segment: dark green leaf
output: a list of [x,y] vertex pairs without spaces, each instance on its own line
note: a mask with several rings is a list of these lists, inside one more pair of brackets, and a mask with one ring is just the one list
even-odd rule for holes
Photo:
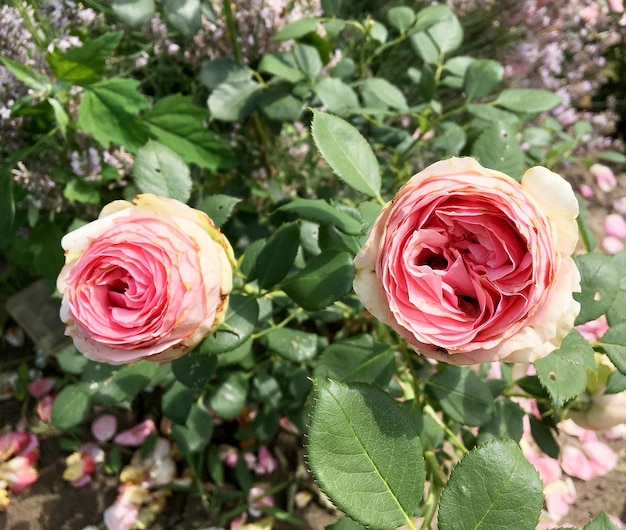
[[219,194],[214,194],[203,199],[196,207],[198,209],[207,214],[212,220],[216,226],[221,227],[229,218],[234,208],[241,200],[240,198]]
[[250,81],[252,74],[252,70],[247,66],[232,59],[222,57],[210,61],[205,64],[199,74],[199,81],[209,89],[216,89],[221,83],[228,82],[236,83]]
[[202,353],[196,349],[191,352],[171,362],[172,371],[176,379],[188,387],[201,389],[207,384],[210,378],[214,373],[217,367],[218,361],[217,355]]
[[538,523],[543,501],[543,487],[538,473],[534,467],[524,456],[517,443],[511,440],[494,440],[473,450],[462,459],[453,470],[450,478],[443,492],[439,508],[439,530],[534,530]]
[[245,80],[235,81],[230,80],[219,85],[215,89],[210,95],[208,99],[208,107],[212,117],[213,118],[225,121],[240,121],[250,114],[256,108],[257,100],[261,90],[261,85],[255,81],[249,79]]
[[425,477],[421,445],[417,434],[396,402],[378,387],[357,383],[347,385],[331,381],[319,381],[316,385],[315,399],[308,439],[309,466],[321,488],[339,508],[352,518],[367,526],[383,530],[393,530],[411,520],[421,499]]
[[329,224],[334,226],[343,232],[350,235],[359,235],[362,230],[362,224],[357,219],[329,204],[322,199],[307,199],[297,198],[289,203],[283,205],[278,209],[281,211],[295,212],[304,219],[321,224]]
[[618,292],[619,276],[613,258],[609,255],[594,252],[575,256],[574,260],[581,274],[581,285],[582,289],[580,293],[574,293],[574,297],[581,305],[581,310],[575,322],[578,325],[593,320],[606,313],[613,303]]
[[495,401],[495,414],[490,421],[485,424],[480,428],[477,441],[481,444],[491,439],[511,439],[519,442],[523,433],[523,421],[524,413],[518,404],[506,399],[499,399]]
[[287,328],[283,328],[268,332],[264,337],[265,343],[268,350],[272,351],[293,362],[311,361],[317,355],[317,342],[318,338],[316,334]]
[[259,307],[258,303],[254,297],[235,294],[230,297],[228,309],[224,323],[220,326],[214,334],[206,338],[201,344],[200,351],[208,353],[222,353],[230,351],[241,345],[252,333],[256,325],[259,313]]
[[246,402],[247,392],[247,380],[244,372],[229,372],[215,384],[215,386],[207,395],[208,403],[213,410],[221,417],[225,419],[233,419],[240,415]]
[[551,428],[543,422],[538,419],[533,415],[529,415],[531,433],[535,441],[541,450],[549,456],[556,459],[559,457],[560,447],[555,437],[555,434]]
[[300,306],[307,310],[315,310],[328,306],[349,292],[354,278],[354,271],[352,263],[352,257],[346,252],[331,249],[324,251],[310,260],[303,270],[286,280],[281,286],[285,293]]
[[602,511],[592,520],[584,526],[583,530],[618,530],[618,528],[610,519],[605,512]]
[[615,371],[610,374],[607,380],[606,387],[604,394],[615,394],[623,392],[626,388],[626,375],[618,371]]
[[394,349],[383,343],[375,341],[371,335],[362,335],[334,343],[323,351],[315,366],[314,379],[319,380],[333,379],[343,382],[359,382],[374,383],[383,388],[390,382],[395,366],[395,354]]
[[70,384],[62,389],[57,396],[54,401],[52,412],[52,422],[58,429],[68,429],[81,423],[88,413],[91,407],[91,402],[89,397],[85,391],[83,385],[75,384]]
[[213,418],[211,412],[206,408],[202,402],[195,401],[191,406],[185,425],[181,425],[176,423],[172,424],[172,437],[182,452],[183,454],[196,453],[203,450],[211,441],[213,433]]
[[289,88],[281,85],[274,85],[263,90],[260,94],[258,101],[258,106],[269,119],[279,122],[294,122],[298,120],[305,106],[304,102],[290,93]]
[[175,381],[169,389],[163,394],[161,403],[163,414],[174,422],[180,425],[185,425],[192,405],[195,401],[195,394],[193,390],[179,382]]
[[467,99],[470,100],[483,97],[492,93],[503,78],[504,68],[499,62],[488,59],[479,59],[472,62],[465,73],[464,83],[463,87],[466,93]]
[[450,365],[445,367],[428,381],[427,391],[437,399],[443,411],[453,420],[462,424],[476,426],[483,425],[491,419],[495,411],[493,398],[488,386],[470,369]]
[[524,154],[516,138],[516,128],[507,123],[503,122],[495,122],[486,128],[479,136],[472,147],[472,155],[477,158],[482,165],[491,169],[498,170],[518,180],[521,178],[524,170]]
[[295,222],[281,225],[268,239],[258,256],[254,270],[254,274],[250,276],[256,278],[261,289],[267,289],[275,285],[285,277],[291,268],[295,259],[299,247],[300,235],[298,226]]
[[599,346],[604,350],[611,361],[622,374],[626,374],[626,322],[621,323],[610,327],[600,340]]

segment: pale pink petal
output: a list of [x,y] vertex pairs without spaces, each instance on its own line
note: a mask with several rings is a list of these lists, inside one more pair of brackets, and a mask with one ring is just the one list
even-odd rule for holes
[[626,219],[619,214],[609,214],[604,221],[604,230],[607,235],[612,236],[619,238],[626,238]]
[[594,193],[593,188],[588,185],[584,184],[580,186],[579,190],[581,194],[583,197],[588,198],[593,197]]
[[114,442],[120,445],[134,447],[141,445],[149,435],[156,432],[156,427],[152,419],[148,419],[120,433],[114,438]]
[[139,505],[121,500],[116,500],[113,504],[104,511],[104,522],[108,530],[131,530],[138,518],[140,511],[140,507]]
[[587,457],[593,468],[594,476],[601,476],[605,475],[616,468],[619,460],[618,455],[607,445],[601,442],[588,442],[583,445],[582,450]]
[[607,236],[602,240],[601,245],[602,249],[609,254],[616,254],[620,252],[624,249],[624,244],[621,240],[614,236]]
[[597,185],[601,190],[605,192],[609,192],[613,190],[617,185],[617,180],[612,170],[607,166],[600,164],[593,164],[590,168],[591,173],[595,176]]
[[617,212],[621,214],[626,214],[626,196],[615,200],[612,204],[613,209]]
[[108,441],[114,436],[117,430],[117,418],[111,414],[103,414],[99,416],[92,422],[91,429],[92,434],[97,441]]
[[527,459],[536,468],[539,473],[544,485],[551,483],[560,478],[562,474],[561,467],[559,461],[544,454],[538,454],[531,452],[525,455]]
[[38,403],[36,407],[36,413],[40,420],[47,423],[51,422],[53,405],[56,398],[56,394],[48,394],[41,399]]
[[596,473],[593,465],[582,450],[576,447],[571,446],[567,446],[562,449],[560,457],[562,470],[572,477],[581,479],[582,480],[589,480],[595,477]]

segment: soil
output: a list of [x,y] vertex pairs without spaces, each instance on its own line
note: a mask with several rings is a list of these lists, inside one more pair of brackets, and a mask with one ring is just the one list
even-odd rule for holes
[[[10,494],[11,502],[6,512],[0,514],[0,530],[81,530],[90,524],[103,529],[102,512],[116,499],[118,482],[117,476],[106,475],[100,468],[94,474],[90,483],[81,488],[75,488],[62,479],[67,452],[60,450],[57,437],[43,438],[40,446],[39,479],[30,488],[19,494]],[[601,511],[617,517],[626,523],[626,440],[607,441],[619,455],[620,462],[617,468],[606,475],[589,481],[574,480],[578,497],[564,521],[582,527]],[[208,529],[216,521],[208,521],[199,501],[186,494],[174,493],[168,500],[166,509],[150,528],[154,530],[177,530]],[[577,190],[582,183],[590,184],[597,193],[587,201],[587,220],[600,242],[603,234],[603,220],[611,210],[612,200],[626,195],[626,173],[618,178],[618,188],[607,194],[598,190],[592,175],[582,167],[573,167],[564,173]],[[339,514],[318,500],[319,496],[314,494],[311,501],[305,506],[294,511],[294,515],[304,523],[300,526],[282,521],[276,528],[280,530],[298,529],[305,530],[321,530],[336,520]],[[0,428],[17,423],[21,416],[21,404],[11,400],[0,401]],[[17,353],[9,346],[0,344],[0,358],[9,359]],[[302,453],[302,440],[289,441],[291,455],[296,445],[296,451]]]

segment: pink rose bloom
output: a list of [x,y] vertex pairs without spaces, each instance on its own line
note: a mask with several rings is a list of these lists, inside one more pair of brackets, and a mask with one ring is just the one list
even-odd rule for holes
[[136,196],[133,203],[117,200],[104,207],[98,219],[66,235],[62,241],[66,262],[57,280],[57,288],[62,295],[61,318],[67,325],[66,334],[71,336],[77,349],[92,360],[114,364],[123,364],[142,359],[161,362],[175,359],[188,352],[223,321],[232,285],[232,274],[235,264],[232,248],[226,239],[205,214],[177,201],[150,194]]
[[496,361],[533,362],[559,347],[562,339],[572,328],[580,307],[572,293],[580,290],[580,275],[571,257],[578,239],[577,223],[578,204],[570,185],[558,175],[542,167],[534,167],[526,172],[520,184],[503,173],[485,168],[472,158],[452,158],[434,164],[412,177],[383,209],[373,225],[366,243],[356,256],[354,289],[370,312],[404,337],[413,348],[428,357],[453,364],[471,364]]

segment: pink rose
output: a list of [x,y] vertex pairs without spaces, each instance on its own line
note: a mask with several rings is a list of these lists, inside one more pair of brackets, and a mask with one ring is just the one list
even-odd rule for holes
[[367,241],[356,257],[354,289],[368,310],[403,336],[411,346],[428,357],[454,364],[470,364],[494,361],[532,362],[558,348],[563,338],[571,329],[580,307],[571,294],[580,289],[580,275],[571,257],[578,239],[577,223],[578,205],[570,185],[558,175],[542,167],[535,167],[526,172],[520,184],[503,173],[485,168],[472,158],[452,158],[434,164],[412,177],[383,209],[373,225]]
[[232,285],[232,274],[235,264],[232,248],[227,240],[206,215],[177,201],[150,194],[136,196],[133,202],[115,201],[104,207],[98,219],[66,235],[62,241],[66,262],[57,280],[57,287],[62,296],[61,319],[67,324],[66,334],[71,336],[77,349],[92,360],[120,365],[142,359],[161,362],[175,359],[188,352],[223,321]]

